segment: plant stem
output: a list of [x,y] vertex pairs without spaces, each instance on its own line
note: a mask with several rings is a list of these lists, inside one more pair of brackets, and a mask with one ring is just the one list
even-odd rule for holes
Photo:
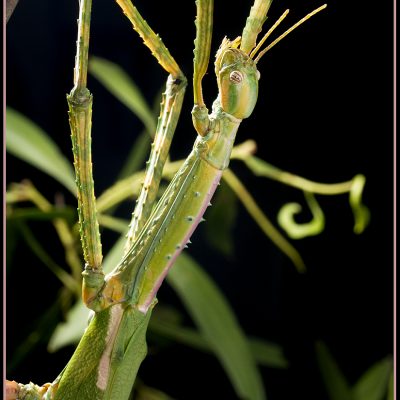
[[280,233],[262,211],[244,185],[230,169],[226,169],[222,177],[236,194],[246,209],[265,234],[272,240],[274,244],[286,254],[292,261],[300,273],[301,272],[305,272],[305,267],[304,262],[298,252]]

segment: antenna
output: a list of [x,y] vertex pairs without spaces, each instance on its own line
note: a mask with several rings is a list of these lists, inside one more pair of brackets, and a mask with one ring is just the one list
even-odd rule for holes
[[[324,4],[310,13],[308,14],[300,20],[276,39],[272,42],[263,50],[259,53],[255,60],[255,63],[259,63],[258,62],[262,57],[265,53],[273,47],[285,37],[300,25],[319,12],[327,7],[327,4]],[[283,14],[282,16],[277,22],[283,19]],[[274,29],[275,27],[276,23],[273,27]]]

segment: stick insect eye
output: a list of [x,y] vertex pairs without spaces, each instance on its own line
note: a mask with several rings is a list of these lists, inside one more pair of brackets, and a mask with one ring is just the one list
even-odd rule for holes
[[230,74],[229,79],[232,83],[237,84],[241,83],[243,80],[243,74],[239,71],[232,71]]
[[259,71],[257,69],[256,74],[257,80],[259,80],[261,75]]

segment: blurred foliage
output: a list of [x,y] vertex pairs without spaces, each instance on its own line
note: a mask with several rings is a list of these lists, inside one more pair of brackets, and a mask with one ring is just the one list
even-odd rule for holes
[[325,384],[331,400],[381,400],[385,399],[389,400],[393,398],[391,377],[393,373],[393,362],[392,357],[387,357],[371,366],[359,379],[354,385],[350,386],[345,377],[327,347],[323,342],[319,342],[316,346],[317,359],[320,367],[321,374]]

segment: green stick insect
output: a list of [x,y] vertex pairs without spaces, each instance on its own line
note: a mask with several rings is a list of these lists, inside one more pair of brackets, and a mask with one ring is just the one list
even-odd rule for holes
[[[260,33],[272,0],[255,0],[241,37],[232,40],[224,39],[216,55],[215,66],[218,88],[218,95],[209,114],[202,95],[202,80],[208,68],[212,33],[213,0],[197,0],[196,32],[193,82],[194,106],[192,113],[193,124],[198,135],[191,152],[153,210],[163,169],[182,106],[187,80],[166,47],[141,16],[130,0],[116,1],[158,61],[169,74],[163,99],[155,137],[147,167],[142,189],[132,216],[123,258],[111,273],[105,276],[102,270],[102,254],[92,174],[91,147],[91,120],[92,96],[86,87],[91,7],[91,0],[80,0],[80,9],[74,87],[68,97],[69,113],[78,195],[78,208],[80,233],[85,263],[82,296],[87,307],[94,311],[94,315],[70,361],[54,382],[42,386],[7,383],[7,399],[103,399],[129,399],[138,369],[146,354],[146,332],[152,310],[156,303],[156,294],[167,273],[180,253],[185,248],[208,206],[224,171],[228,166],[237,131],[242,120],[250,116],[257,102],[259,73],[257,65],[264,54],[290,32],[326,6],[322,6],[306,16],[262,50],[264,42],[288,13],[283,14],[257,44],[257,38]],[[256,399],[264,399],[264,393],[258,393]]]

